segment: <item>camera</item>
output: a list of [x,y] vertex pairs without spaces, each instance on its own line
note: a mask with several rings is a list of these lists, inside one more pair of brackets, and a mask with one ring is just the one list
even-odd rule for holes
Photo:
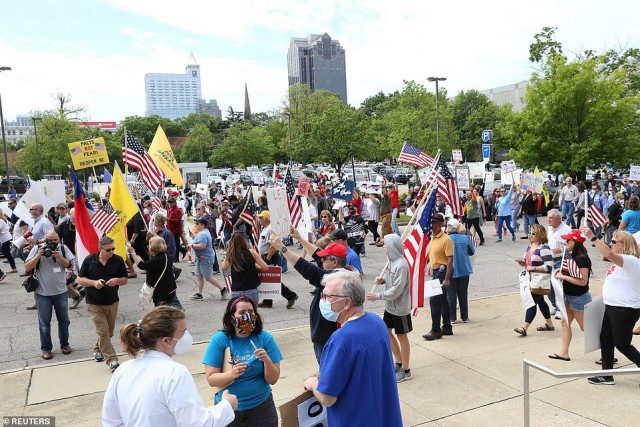
[[58,250],[58,243],[48,242],[44,244],[43,248],[44,250],[43,255],[46,257],[51,257],[53,252]]

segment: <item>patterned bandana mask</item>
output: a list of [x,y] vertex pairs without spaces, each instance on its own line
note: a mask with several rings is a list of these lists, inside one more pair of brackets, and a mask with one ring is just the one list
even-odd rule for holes
[[255,327],[257,316],[254,312],[253,314],[248,313],[244,313],[240,318],[235,318],[235,323],[234,325],[237,333],[248,335],[255,329]]

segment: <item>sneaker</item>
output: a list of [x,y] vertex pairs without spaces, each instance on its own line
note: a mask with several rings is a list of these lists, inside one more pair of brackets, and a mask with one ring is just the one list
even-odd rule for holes
[[[409,370],[401,370],[402,373],[403,371],[404,377],[403,381],[404,380],[409,380],[413,377],[412,376],[410,368]],[[396,378],[397,380],[397,377]]]
[[94,358],[96,362],[100,362],[104,361],[104,357],[102,353],[100,351],[96,351],[95,353],[94,351]]
[[591,384],[600,385],[615,385],[614,377],[610,376],[598,376],[594,377],[589,377],[587,381]]
[[76,309],[81,302],[84,298],[84,296],[80,295],[73,299],[73,304],[68,308],[72,309]]
[[119,367],[119,363],[118,362],[114,360],[115,361],[111,361],[108,366],[111,373],[112,373]]
[[398,383],[403,382],[406,378],[405,371],[401,369],[397,371],[396,371],[395,375],[397,384]]
[[515,242],[516,241],[516,237],[514,236],[512,236],[512,241]]
[[394,365],[394,371],[396,374],[400,371],[402,370],[402,364],[400,363],[395,362]]
[[502,242],[502,239],[498,239],[497,238],[496,243]]
[[218,275],[222,273],[218,270],[214,271],[213,270],[213,275]]
[[27,305],[26,310],[35,310],[37,309],[37,305],[35,304],[31,305],[33,306],[28,306]]
[[551,306],[550,309],[550,315],[555,315],[557,310],[555,306]]
[[562,318],[562,313],[561,315],[560,311],[557,311],[555,315],[555,319],[557,320],[561,320]]
[[3,272],[0,277],[0,282],[4,281],[7,276],[7,273]]
[[175,267],[173,271],[174,275],[174,280],[178,280],[179,276],[181,275],[182,269],[180,268]]
[[195,293],[191,298],[191,300],[203,300],[203,296],[199,293]]
[[228,296],[228,291],[226,287],[222,287],[224,288],[220,290],[221,298],[221,300],[226,300]]
[[293,308],[293,307],[295,303],[298,299],[298,295],[296,294],[295,296],[287,300],[287,303],[286,308],[289,309]]

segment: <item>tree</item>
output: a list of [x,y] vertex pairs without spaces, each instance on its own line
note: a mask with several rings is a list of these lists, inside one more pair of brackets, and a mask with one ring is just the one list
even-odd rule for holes
[[54,100],[56,104],[56,111],[59,118],[64,119],[79,119],[78,116],[79,113],[85,113],[86,109],[84,106],[70,105],[72,99],[71,95],[60,92],[50,95]]
[[527,90],[526,105],[523,111],[512,118],[505,128],[513,142],[510,155],[524,167],[541,166],[555,172],[567,172],[577,174],[579,178],[584,178],[587,168],[609,162],[618,165],[627,165],[631,162],[640,160],[639,139],[640,122],[638,114],[640,103],[638,96],[625,96],[626,71],[622,69],[603,73],[603,58],[578,59],[570,63],[563,55],[551,55],[543,65],[541,74],[535,73]]
[[157,115],[153,115],[144,117],[138,116],[129,116],[124,119],[115,135],[118,141],[124,141],[124,128],[128,130],[146,147],[150,146],[159,124],[161,125],[167,137],[178,136],[184,136],[189,132],[183,127],[179,121],[173,121],[170,119],[161,117]]
[[196,125],[187,137],[187,139],[180,149],[178,156],[180,162],[191,162],[202,161],[205,159],[209,159],[214,150],[214,140],[213,135],[209,129],[204,123],[201,123]]
[[264,128],[258,126],[254,126],[248,121],[234,123],[228,130],[226,137],[223,143],[216,148],[210,158],[210,162],[215,166],[239,166],[244,167],[256,164],[272,163],[274,151],[273,142]]

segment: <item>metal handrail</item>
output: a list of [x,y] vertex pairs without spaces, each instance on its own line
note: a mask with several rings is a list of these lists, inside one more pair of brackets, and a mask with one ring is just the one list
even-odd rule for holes
[[524,391],[524,427],[530,427],[530,402],[529,379],[529,368],[532,367],[555,378],[571,378],[597,376],[602,376],[634,374],[640,374],[640,368],[629,368],[602,370],[569,372],[559,373],[547,367],[526,359],[523,359]]

